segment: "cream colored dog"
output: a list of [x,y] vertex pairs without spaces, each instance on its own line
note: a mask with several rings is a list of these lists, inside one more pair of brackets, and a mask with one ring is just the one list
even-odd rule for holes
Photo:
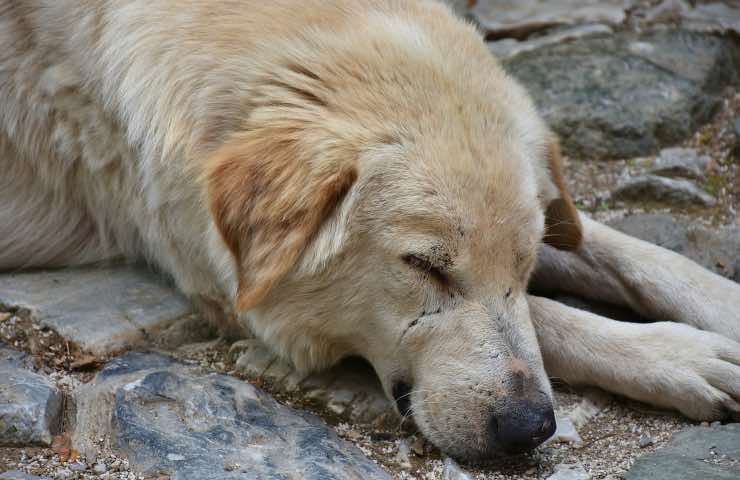
[[[740,409],[740,287],[675,254],[616,232],[577,214],[560,178],[557,145],[523,89],[502,71],[473,27],[456,18],[443,6],[423,0],[213,0],[0,0],[0,269],[81,264],[115,256],[147,260],[172,276],[181,289],[210,311],[219,306],[221,324],[234,315],[300,369],[321,369],[348,355],[361,355],[373,364],[387,392],[433,442],[451,454],[471,458],[535,447],[553,433],[552,394],[545,371],[569,382],[591,384],[707,421]],[[623,324],[526,294],[534,264],[536,283],[631,307],[645,317],[683,323]]]

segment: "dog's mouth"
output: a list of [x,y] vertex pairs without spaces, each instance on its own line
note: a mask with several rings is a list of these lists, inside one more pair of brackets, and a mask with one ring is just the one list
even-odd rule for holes
[[412,385],[404,381],[395,381],[392,386],[392,395],[395,401],[398,410],[403,419],[411,418],[412,414],[411,399]]

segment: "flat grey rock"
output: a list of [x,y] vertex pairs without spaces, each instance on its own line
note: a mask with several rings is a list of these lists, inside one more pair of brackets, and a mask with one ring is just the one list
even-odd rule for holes
[[689,136],[701,125],[709,120],[720,104],[723,87],[735,83],[740,75],[740,54],[735,41],[706,34],[676,30],[638,34],[626,32],[610,36],[591,37],[568,43],[549,46],[523,53],[504,61],[504,65],[529,91],[548,122],[559,135],[566,153],[580,158],[630,158],[655,153],[662,147],[676,144]]
[[626,12],[635,2],[631,0],[550,0],[546,2],[539,0],[478,0],[471,12],[471,16],[487,34],[497,37],[509,36],[514,37],[520,37],[549,28],[557,26],[587,23],[603,23],[613,25],[621,24],[626,19]]
[[649,170],[650,174],[668,177],[680,177],[692,179],[699,179],[705,177],[705,170],[710,160],[708,156],[704,155],[699,155],[696,150],[689,148],[669,148],[662,150]]
[[716,199],[711,195],[688,180],[668,178],[655,175],[643,175],[631,178],[617,187],[612,194],[612,198],[618,200],[667,202],[672,205],[691,206],[702,206],[709,207],[716,204]]
[[22,472],[22,471],[15,470],[13,471],[8,471],[0,474],[0,480],[48,480],[48,477],[40,477]]
[[141,268],[125,266],[110,266],[46,271],[39,271],[0,275],[0,303],[30,309],[35,320],[42,325],[51,328],[84,350],[94,354],[104,356],[141,344],[151,335],[191,312],[191,304],[173,288],[166,285],[158,276]]
[[724,426],[712,427],[692,427],[676,434],[667,446],[637,459],[635,463],[625,476],[625,480],[735,480],[740,478],[740,424],[729,424]]
[[0,343],[0,446],[17,446],[50,445],[54,434],[59,434],[63,405],[63,397],[60,391],[44,376],[29,370],[23,355],[14,354],[10,349],[5,349]]
[[0,364],[7,363],[17,366],[21,366],[28,369],[32,368],[33,363],[31,357],[27,354],[9,347],[0,340]]
[[610,226],[625,233],[684,255],[714,272],[731,279],[740,282],[740,227],[730,227],[710,228],[684,220],[668,214],[658,213],[650,214],[636,214],[609,222]]
[[83,454],[94,454],[98,437],[108,438],[110,449],[128,459],[132,469],[149,476],[168,475],[173,479],[324,479],[390,479],[388,475],[352,445],[342,440],[316,416],[280,405],[267,394],[250,384],[232,377],[202,371],[157,354],[129,353],[110,362],[97,376],[93,383],[80,390],[77,397],[78,403],[77,430],[72,444]]

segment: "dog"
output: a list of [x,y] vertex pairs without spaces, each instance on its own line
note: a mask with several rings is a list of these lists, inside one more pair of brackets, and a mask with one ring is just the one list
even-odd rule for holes
[[[475,28],[435,2],[420,0],[215,0],[207,3],[194,0],[0,0],[0,269],[70,266],[119,257],[152,263],[220,324],[248,328],[302,371],[323,369],[352,354],[371,362],[387,394],[432,442],[448,454],[471,460],[533,449],[556,429],[548,374],[572,383],[593,385],[701,420],[721,419],[740,408],[740,287],[681,256],[617,232],[577,212],[563,182],[558,144],[524,89],[501,69]],[[527,292],[551,288],[628,307],[657,323],[619,323]]]

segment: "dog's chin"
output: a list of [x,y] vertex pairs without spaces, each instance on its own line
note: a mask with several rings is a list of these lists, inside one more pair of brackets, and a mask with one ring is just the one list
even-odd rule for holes
[[461,438],[439,438],[439,434],[425,432],[426,428],[418,427],[428,440],[438,448],[442,453],[451,457],[462,463],[470,465],[485,465],[504,460],[523,458],[532,453],[532,449],[518,450],[507,449],[500,445],[495,444],[483,445],[474,445],[474,441],[466,441],[462,435]]

